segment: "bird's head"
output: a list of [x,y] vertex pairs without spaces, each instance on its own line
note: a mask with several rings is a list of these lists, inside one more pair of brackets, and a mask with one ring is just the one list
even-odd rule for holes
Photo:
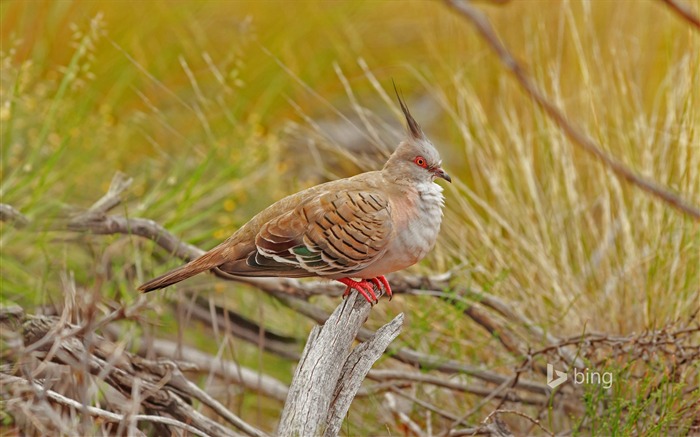
[[451,183],[451,178],[441,167],[442,161],[437,150],[427,138],[418,124],[410,113],[407,107],[397,92],[396,92],[399,103],[407,123],[407,138],[399,144],[385,165],[383,171],[390,178],[398,183],[413,184],[431,182],[439,177]]

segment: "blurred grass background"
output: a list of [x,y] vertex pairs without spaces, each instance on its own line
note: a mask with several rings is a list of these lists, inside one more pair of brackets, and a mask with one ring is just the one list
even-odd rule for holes
[[[414,115],[441,152],[455,183],[449,187],[445,222],[438,248],[414,271],[425,273],[455,272],[455,285],[474,285],[504,299],[548,332],[563,336],[592,331],[626,335],[691,317],[700,306],[700,230],[691,220],[623,182],[571,145],[523,94],[470,26],[437,2],[113,1],[7,1],[0,3],[1,37],[2,202],[13,205],[35,221],[29,232],[1,224],[2,300],[29,308],[62,301],[61,272],[73,272],[80,287],[117,302],[134,300],[136,284],[179,264],[150,243],[124,238],[47,232],[53,217],[90,205],[104,193],[117,169],[135,178],[119,213],[154,219],[185,240],[206,249],[214,246],[265,206],[287,194],[325,180],[381,167],[402,126],[390,88],[392,78],[403,92]],[[700,36],[659,2],[594,2],[526,1],[499,5],[481,4],[501,36],[553,100],[607,150],[628,165],[693,201],[700,202],[700,110]],[[402,310],[409,319],[399,341],[416,349],[495,369],[514,363],[498,352],[498,341],[466,321],[458,310],[428,297],[400,297],[376,306],[368,323],[375,328]],[[274,329],[305,338],[312,324],[256,291],[204,276],[181,286],[201,291]],[[229,339],[216,338],[196,323],[182,323],[165,305],[173,290],[148,296],[164,304],[150,322],[158,336],[176,332],[195,345],[257,366],[286,381],[293,366]],[[250,396],[231,401],[257,410],[257,424],[269,424],[276,408]],[[358,423],[366,409],[351,409],[349,423],[379,432]],[[316,298],[330,310],[338,299]]]

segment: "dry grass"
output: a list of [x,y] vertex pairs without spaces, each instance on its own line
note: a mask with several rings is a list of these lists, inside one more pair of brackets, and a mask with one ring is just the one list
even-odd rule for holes
[[[95,319],[136,303],[135,284],[181,262],[141,239],[47,231],[61,218],[88,206],[104,193],[116,169],[136,178],[117,214],[153,218],[177,236],[203,248],[212,247],[274,199],[320,181],[378,167],[401,131],[397,108],[388,90],[392,78],[401,86],[416,117],[441,151],[455,183],[447,189],[447,209],[439,247],[414,273],[454,272],[444,291],[457,292],[490,309],[474,295],[482,291],[508,304],[520,319],[492,312],[501,333],[511,333],[524,351],[505,350],[498,335],[485,330],[461,306],[428,296],[402,296],[376,306],[367,325],[378,328],[401,310],[407,314],[406,327],[396,345],[510,375],[528,351],[549,347],[553,340],[587,334],[640,339],[645,331],[690,324],[700,305],[700,230],[697,223],[621,180],[571,144],[521,90],[467,23],[438,3],[332,3],[299,2],[279,15],[280,3],[150,2],[137,10],[116,2],[43,4],[17,1],[0,3],[2,46],[0,89],[2,132],[1,202],[15,206],[33,221],[27,230],[1,224],[2,303],[19,303],[29,314],[49,305],[64,309],[62,275],[73,272],[78,289],[96,298]],[[512,2],[501,5],[481,4],[504,41],[546,93],[603,148],[633,169],[695,203],[700,203],[700,35],[659,2],[640,3],[633,8],[619,2]],[[154,337],[178,341],[289,381],[293,362],[241,341],[225,330],[196,323],[184,303],[195,292],[289,338],[305,339],[312,322],[255,289],[203,277],[150,298],[149,307],[124,323],[124,344],[137,351],[139,339]],[[591,359],[618,375],[614,391],[596,390],[571,395],[584,407],[572,415],[556,409],[523,408],[528,415],[541,417],[554,432],[667,434],[672,421],[698,426],[687,406],[698,405],[698,368],[690,362],[677,380],[657,378],[656,371],[670,365],[678,354],[624,355],[616,362],[590,352]],[[350,412],[345,434],[400,433],[409,428],[392,414],[384,395],[359,398]],[[458,416],[471,412],[466,423],[477,426],[499,403],[495,399],[478,408],[483,397],[413,383],[406,391]],[[217,397],[248,421],[270,432],[278,418],[280,403],[248,391],[228,389]],[[411,402],[399,406],[421,430],[445,426],[445,419]],[[3,418],[6,429],[43,429],[17,422],[17,412]],[[517,430],[531,430],[528,420],[507,415],[503,419]],[[338,304],[338,297],[317,297],[311,302],[328,310]],[[206,390],[215,390],[218,379],[212,375],[199,381]],[[544,384],[544,377],[535,365],[526,376]],[[405,370],[410,367],[385,359],[380,367]],[[639,359],[631,369],[624,359]]]

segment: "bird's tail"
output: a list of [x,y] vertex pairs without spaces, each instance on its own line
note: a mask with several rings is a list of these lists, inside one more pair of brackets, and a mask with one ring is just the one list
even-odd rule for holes
[[225,262],[219,249],[215,248],[185,265],[170,271],[139,286],[138,289],[144,293],[163,288],[184,280],[195,275],[214,268]]

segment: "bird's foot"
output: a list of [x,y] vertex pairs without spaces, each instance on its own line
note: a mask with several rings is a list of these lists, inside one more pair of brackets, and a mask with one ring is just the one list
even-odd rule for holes
[[374,292],[372,284],[366,280],[356,281],[349,278],[341,278],[337,280],[346,285],[346,289],[343,295],[344,298],[348,296],[353,289],[360,293],[371,305],[373,305],[378,302],[376,295]]
[[386,294],[389,298],[389,300],[391,300],[393,296],[391,288],[388,281],[384,275],[369,279],[378,289],[383,289]]

